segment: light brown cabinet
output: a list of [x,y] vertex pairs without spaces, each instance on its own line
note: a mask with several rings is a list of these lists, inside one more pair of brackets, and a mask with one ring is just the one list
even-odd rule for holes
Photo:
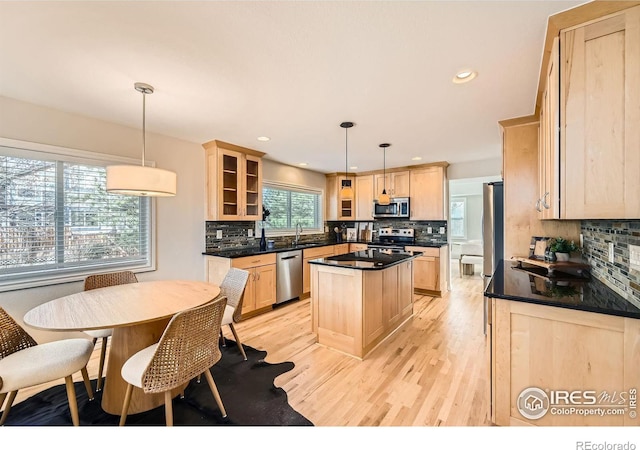
[[333,256],[335,250],[333,245],[328,246],[316,247],[305,249],[303,249],[303,296],[307,296],[310,292],[310,268],[309,261],[314,259],[323,258],[329,256]]
[[640,72],[640,5],[560,32],[560,52],[563,58],[560,73],[562,90],[561,107],[561,217],[569,219],[619,219],[640,217],[640,203],[637,196],[640,191]]
[[366,250],[368,249],[368,245],[363,243],[350,243],[349,246],[349,252],[355,252],[359,251]]
[[419,251],[424,254],[417,258],[413,262],[413,281],[414,289],[418,292],[422,292],[433,293],[437,295],[441,295],[449,290],[449,252],[447,245],[438,248],[430,247],[408,246],[404,247],[408,251]]
[[362,176],[357,176],[355,180],[356,214],[355,220],[373,220],[373,202],[375,197],[374,186],[374,175],[364,175]]
[[448,202],[446,199],[446,185],[447,181],[446,176],[445,167],[441,166],[429,166],[410,170],[410,198],[411,220],[447,220]]
[[[580,404],[582,391],[595,391],[599,396],[603,391],[610,394],[617,393],[618,401],[622,392],[626,393],[640,385],[640,373],[637,369],[637,363],[640,352],[638,348],[638,337],[640,333],[640,320],[501,299],[490,299],[488,338],[490,342],[491,415],[492,422],[498,425],[578,426],[637,426],[639,421],[628,414],[606,415],[554,414],[551,408],[539,419],[529,419],[521,414],[518,407],[518,397],[528,388],[535,387],[547,393],[554,390],[576,391],[578,396],[573,399],[575,408],[591,408],[589,404]],[[563,407],[568,405],[561,401],[557,406]]]
[[206,159],[206,202],[207,220],[262,220],[262,157],[264,153],[216,140],[204,144]]
[[226,258],[214,256],[206,256],[206,281],[219,285],[222,281],[228,270],[232,267],[247,270],[249,275],[243,299],[242,317],[249,317],[258,313],[270,310],[276,299],[276,253],[236,258]]
[[392,197],[409,197],[410,193],[410,173],[409,170],[393,172],[386,172],[386,174],[375,174],[375,185],[374,194],[376,197],[380,195],[385,187],[386,185],[386,193]]
[[[357,194],[354,181],[355,176],[351,175],[347,177],[343,175],[326,175],[326,211],[325,209],[326,220],[355,220],[356,212],[356,198]],[[346,180],[350,181],[354,192],[354,198],[348,199],[341,197],[341,190],[342,182]]]

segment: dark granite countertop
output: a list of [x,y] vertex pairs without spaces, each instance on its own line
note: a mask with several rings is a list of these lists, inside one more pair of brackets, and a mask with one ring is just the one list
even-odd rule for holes
[[601,282],[595,279],[585,279],[574,276],[558,273],[553,277],[547,277],[544,268],[519,268],[517,263],[510,261],[501,261],[493,275],[491,280],[485,291],[486,297],[525,302],[618,316],[640,319],[640,309]]
[[[301,249],[303,250],[309,248],[327,246],[332,245],[356,243],[363,244],[368,244],[371,242],[361,241],[351,241],[339,243],[332,241],[317,241],[313,242],[300,243],[298,246],[287,246],[281,245],[271,249],[260,251],[259,247],[242,247],[223,249],[212,251],[207,251],[202,253],[203,255],[214,256],[229,258],[234,258],[282,252]],[[415,242],[412,246],[429,247],[434,247],[439,248],[449,243],[443,242],[423,241],[425,242]]]
[[369,249],[341,255],[337,255],[324,258],[320,258],[309,261],[309,264],[315,264],[336,267],[364,270],[382,270],[420,256],[423,252],[416,252],[385,249]]

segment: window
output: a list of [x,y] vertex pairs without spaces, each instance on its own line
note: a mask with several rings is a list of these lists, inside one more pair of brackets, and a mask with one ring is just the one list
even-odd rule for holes
[[[296,224],[300,224],[305,232],[312,232],[319,233],[323,232],[322,203],[322,191],[317,189],[287,185],[271,182],[263,182],[263,206],[271,212],[265,225],[266,234],[273,235],[286,235],[295,233]],[[256,226],[258,232],[261,222],[257,222]]]
[[151,202],[149,198],[106,194],[106,165],[116,162],[122,163],[123,159],[110,160],[100,159],[103,155],[45,146],[24,144],[28,147],[46,147],[47,151],[0,146],[0,291],[81,279],[89,273],[153,268]]
[[450,201],[450,234],[451,238],[466,239],[466,223],[465,219],[466,213],[466,198],[460,198]]

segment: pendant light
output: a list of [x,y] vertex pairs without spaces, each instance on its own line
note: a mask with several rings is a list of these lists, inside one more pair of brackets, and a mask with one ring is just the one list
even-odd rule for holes
[[384,155],[383,164],[383,189],[382,193],[378,196],[378,204],[383,205],[390,205],[390,197],[386,191],[386,150],[391,144],[387,143],[383,143],[378,146],[383,148]]
[[340,194],[340,197],[344,199],[354,199],[354,193],[351,184],[351,180],[348,179],[348,148],[347,135],[348,129],[354,126],[354,122],[344,122],[339,125],[345,129],[345,178],[342,182],[342,186]]
[[143,135],[142,158],[141,166],[129,165],[121,165],[107,166],[106,173],[107,178],[106,187],[107,192],[124,195],[137,196],[155,196],[160,197],[175,196],[176,192],[176,174],[173,172],[152,167],[145,167],[146,135],[145,119],[146,107],[146,95],[154,93],[154,88],[148,84],[137,82],[134,85],[136,91],[141,92],[143,96],[143,116],[142,127]]

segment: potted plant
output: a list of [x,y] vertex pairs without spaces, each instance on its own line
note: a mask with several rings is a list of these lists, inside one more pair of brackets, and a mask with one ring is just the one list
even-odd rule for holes
[[559,237],[552,239],[549,249],[555,254],[557,261],[568,261],[571,252],[578,251],[580,250],[574,241],[569,241],[561,237]]

